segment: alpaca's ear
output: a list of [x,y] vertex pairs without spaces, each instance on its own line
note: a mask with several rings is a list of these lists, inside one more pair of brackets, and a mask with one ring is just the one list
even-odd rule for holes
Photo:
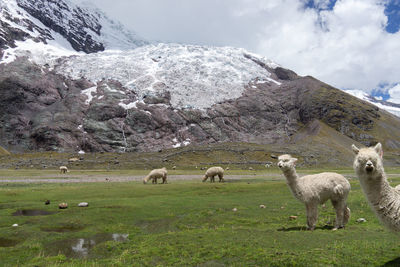
[[375,151],[377,151],[375,152],[379,154],[382,159],[383,155],[383,151],[381,143],[378,143],[374,148]]
[[294,164],[295,165],[297,164],[295,163],[299,160],[296,158],[292,158],[291,160]]
[[357,148],[353,143],[352,145],[352,149],[355,155],[357,155],[359,152],[359,148]]

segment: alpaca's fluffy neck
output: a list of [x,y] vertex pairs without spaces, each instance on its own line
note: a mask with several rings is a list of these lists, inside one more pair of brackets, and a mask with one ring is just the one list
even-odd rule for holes
[[364,174],[360,176],[360,183],[368,200],[368,201],[380,220],[390,229],[394,231],[400,231],[400,222],[399,218],[400,210],[400,194],[393,188],[389,184],[386,177],[384,171],[383,171],[373,175]]
[[287,183],[294,196],[300,200],[301,200],[301,190],[299,182],[299,177],[294,167],[291,168],[283,171],[284,176],[286,177]]
[[384,171],[373,175],[371,174],[362,174],[362,179],[360,179],[360,183],[364,191],[369,202],[375,207],[379,206],[379,203],[386,200],[390,195],[393,189],[389,184],[386,177]]

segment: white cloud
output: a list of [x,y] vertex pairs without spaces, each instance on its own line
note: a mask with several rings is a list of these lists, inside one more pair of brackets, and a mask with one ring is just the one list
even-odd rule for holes
[[[333,10],[326,10],[321,12],[318,21],[316,10],[302,10],[296,9],[281,15],[281,19],[277,18],[279,28],[272,25],[266,25],[264,29],[265,37],[259,44],[256,51],[263,54],[267,51],[271,51],[275,61],[296,71],[303,75],[312,75],[324,81],[340,88],[356,88],[370,91],[381,82],[395,82],[398,77],[398,68],[396,63],[400,58],[399,50],[394,48],[395,44],[400,45],[399,34],[389,34],[383,29],[387,22],[387,18],[384,14],[384,6],[377,1],[365,0],[343,0],[337,2]],[[324,26],[322,28],[318,22],[319,20]]]
[[[117,18],[140,35],[148,39],[196,44],[203,44],[221,46],[225,45],[241,47],[262,55],[302,75],[311,75],[336,87],[359,89],[369,92],[381,83],[394,84],[400,82],[398,62],[400,62],[400,33],[391,34],[384,31],[388,20],[384,13],[384,4],[388,0],[338,0],[332,10],[323,10],[319,13],[315,9],[304,8],[304,0],[193,0],[189,1],[179,0],[113,0],[90,0],[111,16]],[[322,10],[329,5],[329,0],[314,0],[315,5]]]
[[388,90],[388,94],[390,95],[390,98],[387,100],[391,102],[400,104],[400,84],[397,84],[397,85],[393,87]]

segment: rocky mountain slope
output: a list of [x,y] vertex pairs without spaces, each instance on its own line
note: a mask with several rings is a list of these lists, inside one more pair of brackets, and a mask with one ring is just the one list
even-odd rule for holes
[[0,57],[5,48],[14,47],[18,46],[23,41],[31,40],[36,43],[52,44],[54,46],[72,50],[77,52],[81,51],[87,53],[102,51],[106,49],[130,49],[149,43],[142,39],[119,23],[110,19],[101,11],[97,9],[89,9],[80,7],[68,1],[60,0],[1,0],[0,5]]
[[[7,0],[1,4],[0,19],[3,26],[0,35],[2,54],[0,66],[0,145],[11,151],[33,151],[44,150],[77,152],[110,151],[114,152],[153,151],[187,146],[223,143],[244,143],[269,144],[279,147],[288,146],[297,153],[293,147],[303,147],[315,151],[321,150],[338,158],[342,152],[351,155],[347,145],[353,142],[369,145],[382,141],[386,149],[396,151],[400,149],[400,119],[372,104],[345,93],[311,77],[301,77],[269,60],[241,49],[225,47],[210,47],[174,44],[149,44],[133,35],[127,37],[122,26],[112,28],[98,11],[84,10],[65,1],[39,0]],[[118,37],[124,45],[120,50],[108,50],[116,40],[108,36]],[[47,17],[59,11],[58,15]]]

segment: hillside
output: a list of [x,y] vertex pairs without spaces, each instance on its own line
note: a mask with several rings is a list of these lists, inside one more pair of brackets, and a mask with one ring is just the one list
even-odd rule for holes
[[0,146],[0,155],[9,155],[10,154],[7,150]]

